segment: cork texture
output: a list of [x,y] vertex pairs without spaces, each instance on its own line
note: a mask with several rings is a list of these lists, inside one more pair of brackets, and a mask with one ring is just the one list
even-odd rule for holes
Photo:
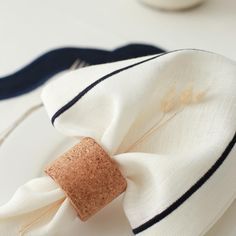
[[91,138],[83,138],[80,143],[76,145],[50,164],[45,169],[45,173],[51,177],[64,191],[67,197],[70,199],[71,203],[77,212],[81,220],[85,221],[109,203],[119,195],[125,191],[127,183],[119,170],[117,165],[97,142]]

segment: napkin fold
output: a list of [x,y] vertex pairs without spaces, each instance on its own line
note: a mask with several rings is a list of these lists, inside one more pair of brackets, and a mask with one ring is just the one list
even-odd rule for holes
[[[118,164],[121,171],[126,178],[128,185],[123,197],[123,207],[134,234],[145,236],[159,235],[168,236],[176,235],[187,236],[204,235],[208,230],[221,216],[234,200],[236,195],[236,176],[234,168],[236,163],[235,135],[236,105],[236,63],[222,56],[208,52],[190,49],[171,52],[100,65],[92,66],[66,73],[61,77],[47,85],[43,90],[42,99],[54,127],[65,135],[80,138],[85,136],[93,138],[105,148],[111,156]],[[62,235],[63,231],[70,235],[78,235],[80,230],[76,226],[78,219],[74,210],[58,186],[48,177],[40,177],[19,188],[11,200],[5,205],[0,208],[0,232],[15,233],[20,231],[23,235]]]

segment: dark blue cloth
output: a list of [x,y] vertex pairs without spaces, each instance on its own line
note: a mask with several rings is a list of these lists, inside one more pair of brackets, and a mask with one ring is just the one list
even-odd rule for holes
[[156,54],[164,52],[163,50],[154,46],[141,44],[129,44],[129,45],[118,48],[113,51],[102,50],[98,49],[82,48],[61,48],[50,51],[44,54],[36,59],[28,65],[16,72],[0,79],[0,99],[5,99],[13,97],[18,96],[31,91],[35,89],[43,84],[53,76],[58,73],[70,68],[75,61],[79,60],[86,63],[86,64],[93,65],[116,61],[143,56]]

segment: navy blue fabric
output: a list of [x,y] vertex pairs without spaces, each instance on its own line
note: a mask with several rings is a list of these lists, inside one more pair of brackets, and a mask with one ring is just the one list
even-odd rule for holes
[[56,74],[65,70],[71,67],[71,66],[77,59],[86,63],[90,65],[103,64],[101,63],[113,62],[125,59],[133,58],[141,56],[151,55],[161,53],[165,51],[161,49],[150,45],[138,44],[130,44],[125,46],[118,48],[113,51],[102,50],[98,49],[82,48],[61,48],[50,51],[44,54],[20,70],[12,74],[2,78],[0,78],[0,99],[5,99],[13,97],[18,96],[31,91],[35,89],[40,86]]

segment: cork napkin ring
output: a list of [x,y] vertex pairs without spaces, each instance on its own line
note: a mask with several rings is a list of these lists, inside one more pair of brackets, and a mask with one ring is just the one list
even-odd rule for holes
[[125,179],[122,175],[117,165],[106,152],[94,139],[86,137],[81,140],[81,142],[73,147],[57,159],[48,165],[45,169],[45,173],[51,177],[61,188],[69,199],[72,205],[75,209],[79,217],[83,221],[85,221],[125,191],[127,184]]

